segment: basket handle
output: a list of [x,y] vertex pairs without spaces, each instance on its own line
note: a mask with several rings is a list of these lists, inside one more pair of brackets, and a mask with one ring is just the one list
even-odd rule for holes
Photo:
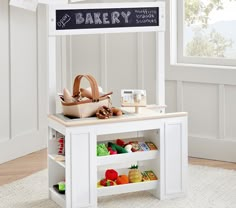
[[95,102],[99,101],[99,97],[100,97],[97,83],[94,77],[90,75],[80,75],[76,76],[74,80],[73,91],[73,97],[76,97],[79,93],[79,92],[81,81],[82,78],[86,78],[89,82],[91,88],[92,98],[93,102]]

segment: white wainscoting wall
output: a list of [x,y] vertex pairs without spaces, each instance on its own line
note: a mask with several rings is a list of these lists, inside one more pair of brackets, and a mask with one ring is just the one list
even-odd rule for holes
[[[18,8],[8,6],[8,0],[1,0],[0,3],[0,85],[1,92],[0,125],[0,164],[46,147],[47,125],[46,114],[47,110],[46,99],[46,69],[45,52],[43,56],[42,51],[45,51],[46,45],[38,44],[46,41],[45,30],[45,22],[42,18],[38,23],[38,13],[29,12]],[[38,34],[39,29],[41,33]]]
[[[172,23],[172,27],[170,27],[170,15],[167,15],[166,42],[166,102],[168,106],[167,110],[168,112],[177,111],[187,111],[189,114],[189,155],[195,157],[205,158],[217,160],[236,162],[236,89],[236,67],[211,66],[197,65],[176,64],[176,58],[175,51],[177,51],[176,44],[178,34],[175,30],[178,26],[175,16],[173,16]],[[174,0],[167,1],[167,14],[175,15],[175,9],[172,7],[174,2],[179,3]],[[170,40],[174,41],[170,44]]]
[[[42,148],[46,146],[47,120],[46,122],[47,106],[46,92],[47,82],[46,45],[47,41],[46,30],[45,8],[41,5],[37,13],[30,12],[8,6],[8,0],[1,0],[0,5],[0,84],[3,99],[1,103],[0,136],[0,163]],[[189,111],[189,155],[191,156],[236,162],[236,70],[232,69],[175,65],[170,64],[169,26],[167,24],[166,40],[166,96],[167,112],[182,111]],[[120,90],[126,88],[143,88],[147,90],[148,101],[149,105],[156,102],[156,50],[155,45],[156,37],[155,33],[130,33],[124,34],[89,35],[63,37],[57,38],[57,89],[59,93],[65,87],[72,91],[73,79],[78,74],[92,73],[105,91],[113,91],[113,105],[120,106]],[[57,111],[60,112],[60,104],[58,99]]]
[[[170,48],[170,36],[169,19],[167,15],[166,47],[166,96],[167,112],[182,111],[187,111],[189,114],[189,156],[227,161],[236,162],[236,107],[236,70],[231,68],[218,67],[214,67],[174,65],[170,65],[170,55],[172,52]],[[155,103],[155,97],[156,93],[155,84],[155,66],[156,62],[155,37],[155,33],[137,33],[135,34],[118,34],[98,35],[74,36],[67,38],[67,61],[66,59],[67,81],[63,83],[71,89],[73,78],[78,74],[90,73],[94,75],[105,91],[113,90],[113,104],[119,107],[120,101],[120,89],[127,88],[143,88],[147,90],[148,100],[148,104]],[[169,4],[167,3],[167,13],[169,15]]]
[[[236,161],[236,107],[236,86],[230,82],[222,83],[207,81],[206,77],[202,78],[197,72],[188,75],[190,79],[183,78],[188,72],[179,70],[181,67],[170,66],[170,64],[166,63],[166,96],[167,112],[182,111],[187,111],[189,114],[189,155],[195,157],[205,158],[228,161]],[[95,35],[80,37],[71,37],[68,41],[71,55],[70,62],[67,67],[70,77],[66,80],[72,80],[78,74],[90,73],[94,75],[105,91],[113,90],[113,105],[120,106],[120,89],[127,88],[143,88],[147,90],[148,99],[148,103],[155,103],[155,55],[155,34],[151,33],[145,33],[143,34],[123,34],[101,35]],[[202,68],[200,72],[211,79],[215,74],[215,69],[209,70]],[[71,89],[72,83],[70,82],[67,86]],[[189,72],[199,69],[191,68]],[[231,70],[233,76],[236,72]]]

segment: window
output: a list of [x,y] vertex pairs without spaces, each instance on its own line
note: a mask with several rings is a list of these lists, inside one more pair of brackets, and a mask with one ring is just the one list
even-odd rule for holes
[[185,63],[212,64],[221,65],[229,65],[236,66],[236,0],[182,0],[181,4],[178,5],[178,26],[178,61]]

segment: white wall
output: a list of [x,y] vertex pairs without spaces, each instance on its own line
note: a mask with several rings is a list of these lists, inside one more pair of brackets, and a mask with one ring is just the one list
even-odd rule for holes
[[[236,70],[231,69],[206,67],[196,67],[176,65],[170,65],[170,34],[169,24],[167,24],[166,39],[166,96],[167,112],[182,111],[187,111],[189,114],[189,156],[229,161],[236,161],[236,124],[235,110],[236,102]],[[113,101],[113,105],[119,105],[120,89],[125,88],[146,88],[148,95],[148,103],[155,103],[155,97],[156,93],[155,84],[155,62],[156,58],[155,47],[155,33],[145,33],[140,35],[136,34],[121,34],[80,36],[74,36],[67,40],[68,46],[68,51],[71,55],[67,64],[69,71],[66,84],[71,90],[71,85],[70,81],[78,74],[89,73],[93,74],[101,85],[108,91],[114,90]],[[171,14],[170,13],[167,7],[167,14]],[[167,15],[167,23],[169,16]]]
[[[177,34],[173,29],[177,24],[175,21],[176,17],[173,18],[172,23],[174,27],[170,27],[170,15],[167,15],[167,26],[166,35],[167,35],[166,48],[166,102],[169,107],[167,111],[187,111],[189,114],[189,156],[236,162],[236,95],[236,68],[211,66],[202,66],[178,64],[171,60],[170,55],[175,56],[175,51],[174,42],[170,46],[170,38],[174,41],[176,41]],[[173,15],[175,12],[170,10],[170,3],[179,2],[172,0],[167,2],[167,13]]]
[[46,104],[45,100],[46,92],[45,80],[46,74],[45,59],[38,50],[38,39],[40,44],[43,40],[43,36],[37,34],[40,27],[37,23],[38,17],[38,13],[29,12],[13,7],[8,7],[8,0],[1,0],[0,4],[0,82],[1,96],[0,113],[1,117],[0,122],[0,163],[2,163],[15,158],[43,148],[46,146],[47,125],[46,122]]
[[[1,147],[0,152],[8,158],[13,158],[13,152],[19,150],[18,156],[45,146],[46,138],[38,132],[46,128],[46,106],[44,97],[46,89],[46,69],[45,46],[46,40],[45,19],[38,18],[38,15],[46,16],[42,7],[37,14],[14,8],[8,9],[8,0],[2,0],[0,4],[0,26],[1,30],[0,39],[0,85],[4,99],[1,103],[0,136]],[[235,116],[236,96],[236,70],[230,69],[195,67],[188,66],[170,65],[169,27],[167,27],[166,64],[166,96],[167,112],[182,111],[189,111],[189,155],[205,158],[209,158],[232,161],[236,161],[236,133],[235,126],[236,120]],[[154,33],[133,34],[124,34],[94,35],[63,37],[57,39],[58,52],[57,75],[58,84],[57,88],[60,92],[64,86],[71,89],[73,79],[77,74],[90,73],[96,77],[100,85],[107,91],[113,90],[113,104],[117,106],[120,104],[120,88],[146,88],[148,95],[148,104],[155,103],[156,97],[156,80],[155,67],[156,57],[155,42],[156,38]]]
[[[120,89],[141,88],[147,89],[148,99],[148,103],[155,103],[155,96],[156,92],[155,87],[156,78],[155,73],[155,43],[155,33],[144,33],[142,38],[136,33],[129,33],[127,34],[116,34],[98,35],[76,36],[71,37],[71,57],[69,65],[66,69],[70,69],[68,75],[71,77],[66,80],[72,80],[76,75],[89,73],[95,76],[99,84],[103,87],[105,91],[113,91],[112,101],[114,105],[120,106]],[[139,50],[139,44],[143,44],[144,47]],[[67,85],[71,90],[71,82]],[[144,54],[141,58],[140,54]]]
[[[72,90],[72,81],[76,75],[89,73],[95,76],[99,84],[103,87],[104,91],[113,91],[112,101],[113,100],[113,105],[120,106],[120,90],[130,88],[141,88],[147,89],[148,103],[156,103],[156,75],[155,71],[156,63],[156,49],[155,44],[156,34],[151,32],[152,33],[137,33],[117,34],[93,35],[71,36],[61,41],[61,47],[66,41],[67,57],[65,60],[62,56],[62,61],[66,70],[61,69],[60,74],[66,75],[66,79],[62,79],[63,84],[57,87],[59,91],[65,86]],[[85,2],[128,2],[125,0],[101,1],[91,0]]]

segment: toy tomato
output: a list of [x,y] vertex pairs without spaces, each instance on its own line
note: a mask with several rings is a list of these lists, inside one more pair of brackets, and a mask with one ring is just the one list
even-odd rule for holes
[[115,180],[117,179],[118,175],[117,171],[116,171],[113,169],[110,169],[106,170],[105,174],[105,178],[108,180],[116,181]]

